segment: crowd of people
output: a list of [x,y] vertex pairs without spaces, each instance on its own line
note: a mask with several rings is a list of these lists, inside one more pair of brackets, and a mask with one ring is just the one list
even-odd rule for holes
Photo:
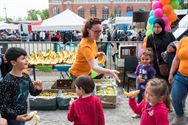
[[[140,90],[139,95],[129,97],[129,104],[132,109],[140,119],[140,125],[169,125],[168,112],[174,109],[176,114],[176,116],[170,125],[186,125],[187,123],[186,117],[184,113],[185,102],[188,90],[188,70],[187,61],[188,57],[186,53],[188,44],[188,37],[181,39],[177,48],[173,43],[175,39],[172,33],[165,31],[163,19],[156,19],[154,23],[154,33],[147,37],[147,48],[141,55],[139,64],[135,72],[137,89]],[[112,75],[119,83],[120,81],[118,76],[119,72],[117,70],[113,70],[101,67],[97,65],[96,57],[104,54],[104,52],[98,52],[96,43],[99,39],[102,32],[102,26],[100,20],[97,18],[91,18],[86,21],[82,31],[83,36],[76,52],[76,59],[75,61],[69,70],[73,79],[73,83],[76,89],[78,99],[70,101],[69,109],[67,115],[67,119],[77,125],[105,125],[105,120],[104,113],[100,99],[92,94],[95,86],[94,82],[90,77],[91,69],[101,74]],[[0,114],[1,112],[0,124],[9,125],[24,125],[26,121],[31,121],[32,116],[27,115],[27,105],[26,101],[29,93],[34,96],[37,96],[43,89],[41,82],[37,81],[32,82],[28,74],[23,73],[23,69],[28,68],[28,63],[26,59],[27,54],[25,50],[17,47],[12,47],[7,50],[5,54],[0,59],[1,70],[0,95],[1,100],[0,103]],[[169,74],[163,74],[160,68],[161,64],[167,64],[170,71]],[[170,104],[172,99],[172,105]]]

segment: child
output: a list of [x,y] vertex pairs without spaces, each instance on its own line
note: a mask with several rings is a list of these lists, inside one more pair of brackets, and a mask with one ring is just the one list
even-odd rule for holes
[[170,70],[172,63],[173,60],[175,56],[176,52],[176,45],[172,42],[167,46],[167,50],[165,52],[161,53],[161,55],[164,61],[168,64],[169,68],[169,70]]
[[35,81],[34,84],[32,82],[29,76],[25,74],[22,73],[22,70],[28,67],[28,63],[26,59],[27,54],[25,50],[21,48],[13,47],[6,51],[5,56],[8,62],[13,66],[11,71],[7,74],[1,82],[0,85],[0,96],[1,100],[0,105],[1,114],[3,118],[7,119],[8,125],[24,125],[26,121],[28,121],[32,119],[32,117],[28,115],[27,114],[27,98],[29,93],[34,96],[39,95],[42,90],[42,85],[40,81]]
[[166,81],[161,79],[155,78],[150,80],[149,80],[147,84],[145,94],[145,98],[140,102],[142,103],[137,104],[134,97],[129,98],[129,104],[132,109],[136,114],[141,115],[141,121],[140,125],[169,125],[168,114],[168,109],[170,105],[170,102],[168,88]]
[[136,79],[137,83],[137,90],[138,88],[141,92],[138,94],[137,99],[137,103],[140,103],[142,101],[145,90],[146,83],[149,82],[147,81],[155,77],[155,74],[156,72],[154,68],[151,64],[152,60],[152,53],[150,51],[146,51],[144,52],[143,52],[140,58],[140,60],[141,60],[139,65],[138,65],[136,70],[135,73],[137,77]]
[[95,85],[93,81],[89,76],[83,75],[84,76],[80,76],[75,80],[76,92],[79,97],[80,98],[76,100],[69,106],[69,110],[67,116],[67,117],[69,121],[74,122],[74,125],[103,125],[105,124],[104,117],[103,109],[100,100],[96,96],[92,96],[91,92],[92,93],[93,92]]

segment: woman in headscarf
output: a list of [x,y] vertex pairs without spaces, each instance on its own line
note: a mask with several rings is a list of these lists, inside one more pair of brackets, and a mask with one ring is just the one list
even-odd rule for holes
[[[165,21],[164,23],[163,19],[157,18],[159,19],[156,19],[153,26],[155,27],[153,27],[154,29],[154,33],[149,36],[148,35],[146,46],[148,49],[152,49],[153,51],[153,58],[154,56],[153,62],[154,68],[155,68],[157,73],[156,74],[157,77],[163,78],[168,81],[168,76],[165,76],[167,77],[161,75],[159,69],[159,67],[157,62],[157,58],[158,56],[159,62],[159,64],[165,64],[165,63],[162,57],[161,58],[161,53],[165,51],[166,51],[167,46],[172,42],[175,41],[175,38],[171,32],[166,32],[165,29]],[[156,46],[156,51],[155,48],[155,44]],[[157,56],[156,55],[157,53]]]

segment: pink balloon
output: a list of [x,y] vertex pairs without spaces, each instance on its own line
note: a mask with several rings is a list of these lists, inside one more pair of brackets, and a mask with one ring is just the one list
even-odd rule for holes
[[168,25],[165,26],[165,31],[170,32],[171,31],[171,27]]
[[163,21],[164,19],[165,25],[167,25],[169,21],[168,17],[164,16],[162,17]]
[[161,18],[163,15],[163,10],[160,8],[158,8],[154,10],[154,14],[156,18]]
[[152,5],[152,9],[154,10],[158,8],[162,8],[162,3],[159,1],[154,1],[154,3]]

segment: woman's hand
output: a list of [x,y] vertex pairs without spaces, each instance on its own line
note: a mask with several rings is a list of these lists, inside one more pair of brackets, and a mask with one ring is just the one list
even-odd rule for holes
[[34,87],[38,90],[42,90],[43,89],[41,81],[37,80],[35,81],[34,82]]
[[109,70],[109,74],[113,76],[113,78],[114,76],[116,80],[120,83],[121,81],[118,76],[118,75],[120,72],[116,70]]
[[105,53],[103,52],[99,52],[98,51],[97,56],[101,55],[105,55]]
[[169,74],[168,82],[172,85],[173,84],[173,80],[174,78],[173,74]]
[[26,114],[21,114],[23,115],[18,115],[16,118],[17,121],[21,121],[25,122],[26,121],[30,121],[33,117],[34,116],[30,116]]

